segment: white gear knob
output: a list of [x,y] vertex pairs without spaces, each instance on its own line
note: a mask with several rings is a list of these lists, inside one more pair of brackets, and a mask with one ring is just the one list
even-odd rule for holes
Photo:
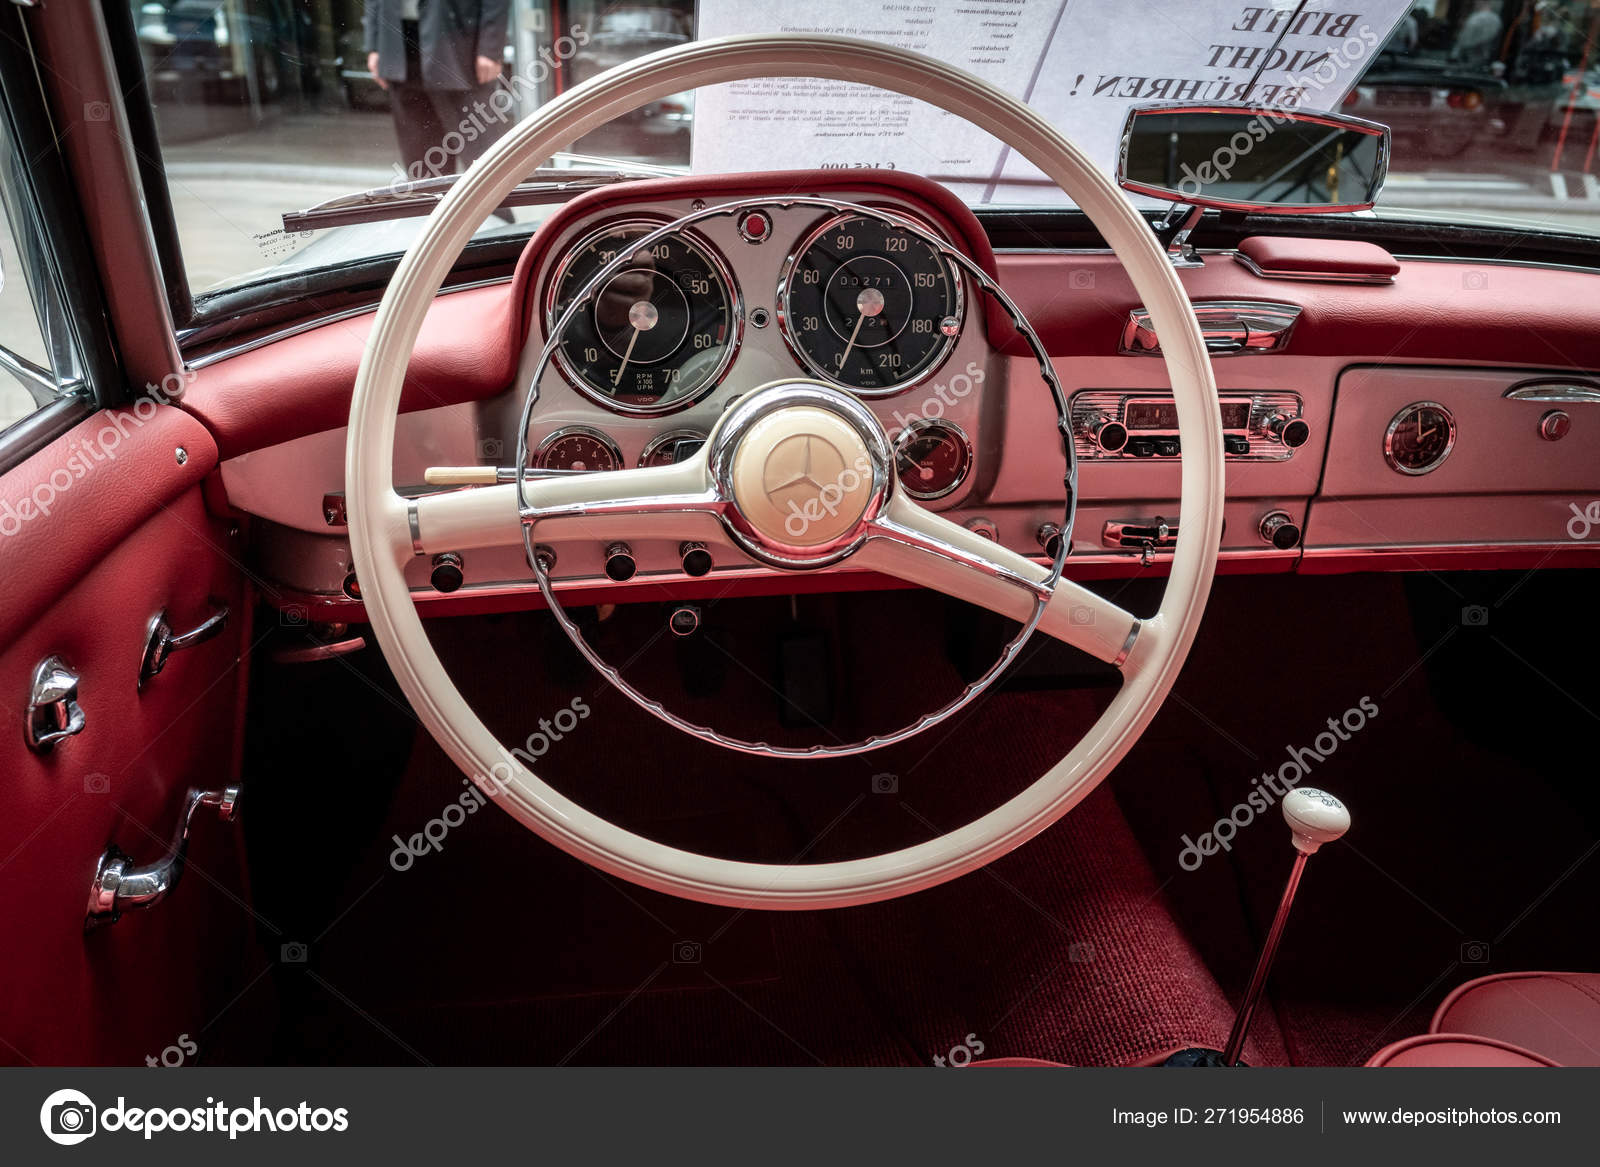
[[1314,853],[1324,844],[1335,841],[1344,835],[1352,824],[1350,814],[1344,803],[1336,797],[1321,789],[1310,787],[1299,787],[1290,791],[1281,804],[1284,817],[1291,829],[1294,846],[1307,855]]

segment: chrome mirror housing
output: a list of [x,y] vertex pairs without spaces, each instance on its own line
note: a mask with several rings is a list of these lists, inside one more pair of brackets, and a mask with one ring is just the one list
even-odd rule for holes
[[1367,210],[1375,204],[1387,173],[1391,135],[1387,126],[1346,115],[1253,105],[1232,106],[1161,103],[1133,107],[1123,127],[1115,180],[1126,191],[1193,207],[1233,211],[1287,213],[1327,213]]

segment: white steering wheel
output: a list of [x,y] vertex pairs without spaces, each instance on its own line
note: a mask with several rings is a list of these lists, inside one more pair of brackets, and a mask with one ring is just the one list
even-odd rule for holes
[[[1180,670],[1201,618],[1215,567],[1225,495],[1218,395],[1199,325],[1162,247],[1128,199],[1069,141],[1024,104],[959,69],[918,54],[865,41],[811,35],[760,35],[694,42],[621,65],[571,90],[510,131],[450,190],[402,261],[381,302],[354,388],[346,460],[349,532],[366,610],[381,648],[424,726],[479,788],[538,834],[575,857],[632,882],[685,898],[744,907],[802,909],[862,904],[907,894],[962,875],[1006,853],[1053,823],[1099,784],[1150,722]],[[393,487],[393,445],[404,374],[427,310],[477,226],[534,166],[579,137],[638,106],[694,87],[768,77],[805,77],[871,85],[927,101],[990,132],[1041,169],[1085,212],[1124,265],[1161,338],[1182,441],[1180,531],[1160,611],[1144,621],[1041,565],[922,508],[896,487],[886,434],[871,412],[840,390],[800,377],[755,388],[724,414],[699,457],[672,466],[520,482],[408,500]],[[843,559],[1000,611],[1121,668],[1123,685],[1088,734],[1032,785],[974,822],[916,846],[848,861],[770,865],[716,858],[660,844],[592,814],[540,779],[498,741],[461,696],[428,640],[404,577],[404,564],[417,555],[521,543],[528,523],[583,522],[585,530],[691,538],[717,523],[748,553],[777,570],[804,570]],[[763,470],[801,447],[831,449],[846,465],[861,457],[856,489],[834,494],[817,521],[798,533],[773,504]]]

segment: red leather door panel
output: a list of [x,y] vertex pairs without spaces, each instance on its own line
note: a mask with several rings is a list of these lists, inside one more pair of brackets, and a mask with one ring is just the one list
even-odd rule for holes
[[[0,1061],[7,1064],[142,1064],[147,1057],[205,1058],[208,1025],[258,970],[244,967],[251,922],[236,828],[197,814],[186,873],[166,902],[85,935],[83,922],[96,861],[111,842],[142,864],[159,858],[167,848],[186,786],[217,787],[235,780],[245,673],[239,661],[249,633],[247,598],[230,521],[207,514],[199,482],[216,464],[216,448],[201,426],[175,409],[160,408],[147,415],[99,413],[0,479],[0,723],[0,803]],[[78,673],[86,728],[41,757],[24,742],[23,713],[36,665],[57,654]],[[150,618],[165,607],[179,632],[203,619],[219,603],[232,612],[222,636],[177,653],[141,691],[137,680]],[[108,421],[121,423],[115,457],[94,457]]]

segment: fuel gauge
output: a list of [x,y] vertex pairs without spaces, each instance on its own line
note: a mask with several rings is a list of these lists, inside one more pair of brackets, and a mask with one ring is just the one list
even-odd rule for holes
[[953,492],[963,483],[970,470],[973,459],[972,447],[965,433],[953,423],[941,420],[915,422],[896,437],[897,468],[901,485],[909,496],[921,500],[937,499]]

